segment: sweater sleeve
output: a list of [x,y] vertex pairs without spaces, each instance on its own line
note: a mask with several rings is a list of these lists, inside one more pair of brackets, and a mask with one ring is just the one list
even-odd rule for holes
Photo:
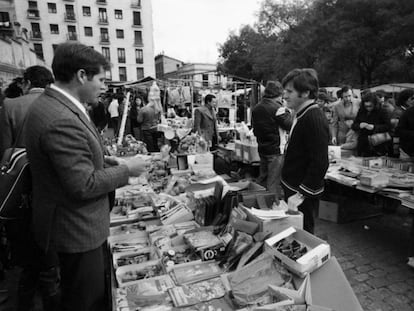
[[329,128],[326,120],[320,111],[315,109],[312,113],[307,116],[307,134],[309,138],[305,140],[306,148],[308,151],[309,161],[305,175],[303,180],[299,186],[299,190],[304,196],[313,197],[320,195],[323,191],[324,187],[324,178],[329,165],[328,154],[329,132]]
[[374,132],[377,133],[381,133],[389,131],[391,128],[390,123],[390,119],[386,112],[382,110],[379,113],[379,122],[378,124],[374,124]]
[[408,112],[406,111],[400,118],[398,125],[396,129],[396,136],[397,136],[407,141],[411,141],[410,140],[414,141],[414,131],[409,129],[410,117]]

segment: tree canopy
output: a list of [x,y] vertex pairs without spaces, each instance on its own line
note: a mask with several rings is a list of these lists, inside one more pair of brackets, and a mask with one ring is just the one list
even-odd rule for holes
[[281,79],[290,69],[309,67],[315,68],[318,72],[321,85],[339,85],[345,83],[361,87],[370,86],[374,84],[393,82],[405,82],[414,80],[414,36],[414,1],[376,0],[320,0],[308,1],[304,0],[286,1],[264,0],[255,25],[242,27],[238,33],[233,31],[219,49],[222,61],[218,65],[223,72],[257,80]]

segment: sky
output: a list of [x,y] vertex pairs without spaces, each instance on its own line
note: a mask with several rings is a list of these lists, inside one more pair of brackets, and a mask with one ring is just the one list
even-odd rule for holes
[[224,43],[232,30],[238,31],[242,25],[253,25],[257,18],[257,14],[259,10],[261,1],[257,0],[152,0],[154,35],[154,47],[155,55],[164,52],[165,55],[187,62],[210,63],[217,63],[219,56],[218,45]]

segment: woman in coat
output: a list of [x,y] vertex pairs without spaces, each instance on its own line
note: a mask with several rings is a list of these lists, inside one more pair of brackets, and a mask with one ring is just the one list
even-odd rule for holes
[[359,110],[352,126],[352,129],[358,133],[357,154],[364,157],[383,155],[387,153],[388,146],[390,142],[386,141],[378,145],[374,146],[369,142],[369,136],[379,133],[387,133],[390,129],[390,121],[386,113],[379,105],[378,98],[372,93],[367,93],[362,99],[361,106]]

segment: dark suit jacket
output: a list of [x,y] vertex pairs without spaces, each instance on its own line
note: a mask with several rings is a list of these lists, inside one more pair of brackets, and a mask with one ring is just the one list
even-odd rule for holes
[[[33,88],[25,95],[20,97],[9,99],[9,98],[4,101],[4,104],[0,114],[0,158],[4,152],[7,148],[11,148],[14,144],[27,112],[30,106],[33,102],[44,90],[40,88]],[[22,134],[17,143],[17,147],[24,147],[23,136]]]
[[103,147],[98,133],[93,125],[81,111],[61,93],[48,87],[43,94],[30,107],[25,127],[26,146],[31,167],[33,183],[33,228],[36,241],[43,249],[47,249],[49,245],[59,252],[71,253],[84,252],[97,248],[105,241],[109,233],[109,211],[108,192],[126,184],[128,180],[128,168],[124,165],[104,168],[104,160]]
[[214,111],[212,113],[207,107],[203,106],[195,109],[194,124],[194,131],[199,133],[206,141],[213,142],[213,137],[218,138],[217,126],[217,122],[216,117]]

